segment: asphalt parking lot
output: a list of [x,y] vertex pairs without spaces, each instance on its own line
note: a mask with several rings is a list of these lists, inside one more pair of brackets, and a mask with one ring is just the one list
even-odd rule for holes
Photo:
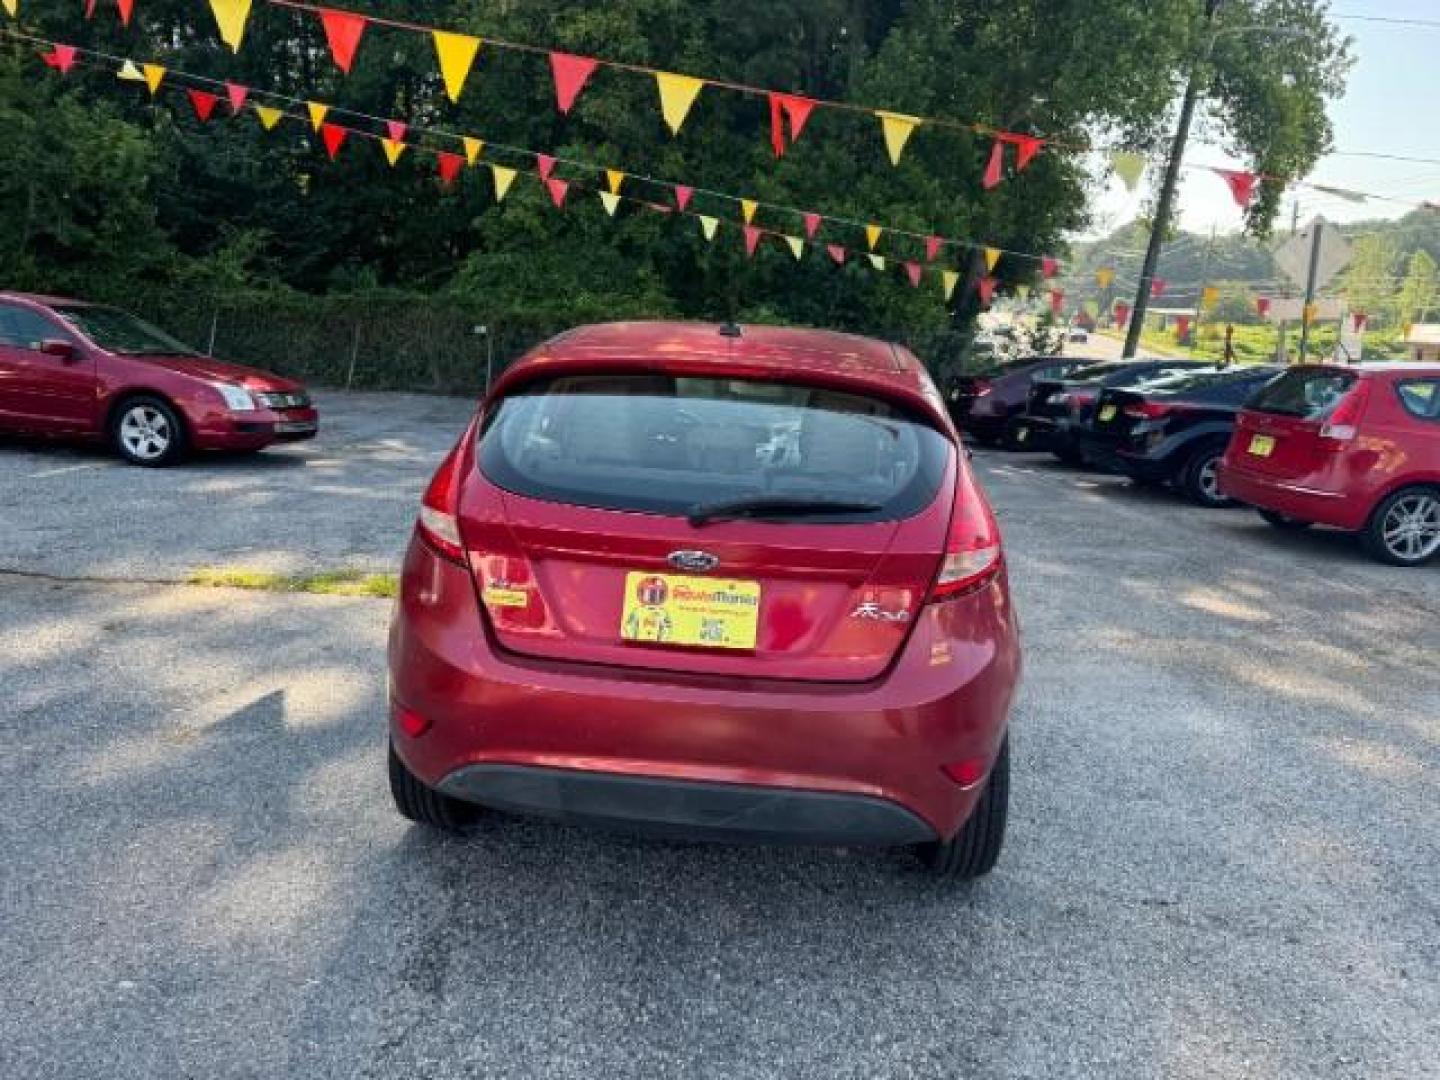
[[1030,456],[980,454],[976,460],[1000,514],[1026,639],[1027,671],[1017,725],[1010,843],[994,876],[966,889],[932,884],[899,853],[723,847],[634,840],[497,817],[463,838],[430,837],[392,813],[383,775],[385,601],[206,589],[167,583],[200,566],[395,569],[422,485],[470,411],[468,402],[393,396],[322,397],[327,430],[316,443],[164,473],[125,468],[94,452],[0,443],[0,790],[0,1077],[714,1076],[719,1077],[1434,1077],[1440,1036],[1440,572],[1378,567],[1335,534],[1279,535],[1248,512],[1212,512]]

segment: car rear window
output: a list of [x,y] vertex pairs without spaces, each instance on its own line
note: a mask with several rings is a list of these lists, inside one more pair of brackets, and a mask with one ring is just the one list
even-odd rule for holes
[[806,499],[873,505],[876,510],[805,520],[889,521],[916,514],[934,499],[948,463],[951,442],[937,430],[882,401],[822,388],[767,381],[614,374],[563,377],[527,386],[504,399],[488,419],[480,437],[479,460],[484,474],[500,488],[525,496],[595,508],[681,515],[705,504],[752,498]]
[[1359,379],[1355,374],[1328,368],[1320,368],[1308,370],[1292,368],[1259,390],[1245,406],[1250,410],[1317,421],[1327,415]]
[[1402,403],[1406,410],[1413,415],[1422,419],[1440,420],[1440,379],[1422,379],[1418,380],[1407,380],[1397,383],[1396,389]]

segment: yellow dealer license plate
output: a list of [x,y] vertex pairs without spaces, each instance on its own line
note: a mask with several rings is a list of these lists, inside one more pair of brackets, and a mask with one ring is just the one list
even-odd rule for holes
[[1270,457],[1276,445],[1274,437],[1255,434],[1252,438],[1247,451],[1252,455],[1260,457]]
[[755,649],[761,592],[759,583],[637,572],[627,574],[621,624],[621,638],[627,641],[745,650]]
[[1100,422],[1107,422],[1113,419],[1117,412],[1117,407],[1112,404],[1106,406],[1100,411],[1099,418]]

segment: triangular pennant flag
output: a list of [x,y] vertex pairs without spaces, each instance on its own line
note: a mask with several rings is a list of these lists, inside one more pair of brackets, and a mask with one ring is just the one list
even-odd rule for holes
[[987,273],[993,273],[1001,257],[1002,253],[1000,249],[990,247],[986,247],[983,251],[983,255]]
[[351,72],[356,51],[368,21],[363,15],[322,8],[318,13],[335,63],[346,75]]
[[761,238],[762,232],[759,228],[748,225],[743,227],[744,240],[747,256],[753,256],[757,248]]
[[408,125],[404,122],[397,120],[388,120],[386,124],[387,135],[390,140],[396,142],[404,142],[408,131]]
[[544,154],[537,154],[536,158],[539,175],[543,180],[548,181],[552,176],[556,163],[556,159],[552,156]]
[[1063,309],[1065,294],[1063,290],[1057,289],[1050,290],[1050,301],[1051,309],[1054,314],[1059,315]]
[[1181,315],[1175,319],[1176,337],[1178,341],[1183,341],[1187,338],[1191,320],[1189,316]]
[[490,165],[492,173],[497,203],[503,202],[515,179],[517,174],[516,170],[496,165]]
[[441,73],[447,94],[453,103],[457,103],[482,43],[480,38],[435,30],[432,34]]
[[[1307,324],[1311,324],[1318,319],[1319,311],[1319,305],[1313,302],[1304,306],[1302,312],[1302,321]],[[1407,337],[1409,336],[1407,331]]]
[[1103,267],[1096,270],[1095,275],[1096,282],[1100,289],[1104,290],[1109,288],[1114,280],[1115,276],[1115,269],[1107,267]]
[[606,174],[607,182],[610,193],[619,195],[621,193],[624,179],[626,175],[623,171],[612,169],[607,169]]
[[335,160],[348,135],[348,129],[338,125],[325,123],[321,125],[320,133],[330,159]]
[[1218,287],[1214,286],[1207,286],[1202,290],[1201,299],[1201,306],[1203,310],[1212,310],[1217,305],[1220,291]]
[[1046,256],[1041,259],[1043,277],[1048,278],[1052,278],[1058,275],[1059,271],[1059,261],[1052,257]]
[[329,105],[312,102],[306,102],[306,106],[313,129],[318,132],[324,123],[329,111]]
[[886,267],[886,261],[884,257],[871,253],[868,258],[872,267],[877,270],[884,271]]
[[[771,120],[771,142],[776,157],[782,157],[788,144],[792,144],[798,139],[816,104],[813,99],[770,91],[769,96]],[[785,128],[787,121],[789,130],[787,143]]]
[[874,251],[884,231],[882,227],[874,224],[868,224],[865,230],[868,250]]
[[1015,286],[1015,291],[1018,298],[1022,301],[1028,301],[1031,293],[1031,285],[1022,283]]
[[676,205],[681,212],[685,212],[690,204],[695,190],[691,186],[680,184],[676,184],[673,188]]
[[719,224],[718,219],[710,216],[700,215],[699,217],[702,233],[707,241],[713,241]]
[[549,55],[555,87],[558,107],[562,114],[569,114],[577,98],[598,65],[598,61],[591,58],[553,51]]
[[1120,328],[1125,328],[1128,324],[1131,312],[1130,304],[1123,302],[1116,302],[1114,309],[1115,321]]
[[465,159],[469,165],[476,166],[485,148],[485,141],[472,136],[462,136],[461,140],[464,150]]
[[1025,169],[1044,145],[1046,140],[1033,136],[1011,133],[1007,133],[1004,137],[1005,141],[1009,142],[1016,147],[1016,171],[1019,172]]
[[55,44],[50,52],[41,56],[44,63],[62,74],[68,74],[76,61],[77,49],[71,45]]
[[787,235],[785,238],[794,256],[797,261],[803,259],[805,244],[803,240],[797,237]]
[[1222,169],[1213,170],[1224,179],[1229,187],[1236,204],[1242,208],[1248,208],[1254,197],[1255,189],[1259,179],[1257,175],[1251,172]]
[[831,244],[826,246],[827,255],[838,265],[844,265],[847,257],[847,251],[843,246]]
[[[0,6],[13,18],[18,18],[18,0],[0,0]],[[87,18],[90,16],[87,12]]]
[[1152,279],[1151,286],[1151,294],[1152,298],[1158,298],[1164,294],[1168,283],[1165,279],[1156,277]]
[[219,100],[218,96],[212,93],[192,88],[187,88],[186,92],[198,119],[202,122],[209,121]]
[[618,209],[620,201],[620,197],[612,192],[599,192],[599,196],[606,211],[609,216],[614,217]]
[[281,109],[255,104],[253,107],[262,126],[266,131],[273,130],[282,118],[284,114]]
[[926,238],[925,245],[925,253],[927,262],[934,262],[939,256],[943,243],[942,237],[931,235]]
[[904,265],[907,276],[911,283],[912,287],[918,288],[921,283],[923,274],[923,267],[919,262],[907,261]]
[[145,77],[138,66],[132,60],[126,59],[122,64],[117,74],[117,78],[124,81],[145,82]]
[[210,5],[222,39],[237,54],[242,43],[252,4],[250,0],[210,0]]
[[122,25],[128,27],[133,13],[134,0],[116,0],[118,10]]
[[153,64],[144,64],[142,68],[144,80],[152,96],[156,94],[162,83],[167,70],[162,66]]
[[465,163],[465,159],[460,155],[454,153],[441,151],[437,153],[437,166],[440,179],[443,187],[448,188],[452,187]]
[[758,209],[758,201],[747,199],[741,199],[742,218],[747,224],[752,223]]
[[1138,153],[1126,151],[1116,151],[1111,154],[1111,163],[1116,173],[1122,180],[1128,191],[1133,193],[1137,188],[1147,164],[1146,158]]
[[989,275],[980,278],[978,282],[978,292],[981,305],[988,308],[992,301],[999,280]]
[[563,208],[569,189],[568,182],[553,177],[544,181],[550,196],[556,208]]
[[232,116],[242,111],[248,99],[249,91],[247,87],[235,83],[227,82],[225,86],[228,100],[231,108]]
[[802,214],[806,234],[809,239],[814,240],[821,226],[823,220],[820,214],[811,212],[807,212]]
[[384,138],[381,142],[386,158],[390,166],[395,166],[407,147],[403,142],[390,138]]
[[1271,299],[1264,297],[1259,297],[1256,300],[1257,313],[1261,319],[1267,319],[1271,309]]
[[982,179],[982,186],[987,190],[993,189],[1001,183],[1003,177],[1004,151],[1004,143],[997,138],[992,145],[992,149]]
[[942,285],[945,299],[948,303],[952,298],[960,279],[960,275],[957,271],[942,271]]
[[1352,323],[1354,331],[1357,333],[1363,332],[1368,322],[1368,314],[1363,310],[1357,310],[1352,313]]
[[877,110],[876,115],[880,119],[888,153],[893,165],[898,166],[906,146],[915,129],[923,122],[920,118],[903,114]]
[[705,84],[702,80],[687,76],[663,72],[656,72],[655,76],[660,97],[663,116],[672,133],[678,135],[698,94]]

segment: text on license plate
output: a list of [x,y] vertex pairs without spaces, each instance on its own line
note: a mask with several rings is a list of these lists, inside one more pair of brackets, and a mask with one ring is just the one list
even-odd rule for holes
[[1107,422],[1113,419],[1117,412],[1117,407],[1112,404],[1103,407],[1098,415],[1101,422]]
[[761,595],[760,583],[659,574],[637,571],[627,574],[620,629],[622,640],[690,646],[749,650],[755,648]]
[[1274,437],[1262,435],[1254,435],[1251,440],[1247,451],[1252,455],[1260,457],[1268,457],[1272,454],[1276,444]]

